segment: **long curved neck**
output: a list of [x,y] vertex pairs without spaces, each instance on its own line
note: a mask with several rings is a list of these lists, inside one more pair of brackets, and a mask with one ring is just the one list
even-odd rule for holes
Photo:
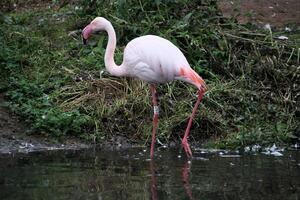
[[106,48],[104,62],[105,62],[105,66],[107,70],[111,75],[116,76],[125,76],[126,74],[126,72],[123,66],[122,65],[120,66],[116,65],[114,59],[114,55],[116,47],[116,34],[112,25],[110,24],[112,23],[107,23],[106,27],[105,29],[108,34],[108,43]]

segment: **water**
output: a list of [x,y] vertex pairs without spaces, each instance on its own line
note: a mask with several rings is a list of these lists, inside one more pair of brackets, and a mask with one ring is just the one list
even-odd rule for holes
[[155,162],[150,162],[148,153],[143,149],[134,149],[118,151],[98,150],[62,151],[34,152],[28,154],[0,155],[0,199],[82,199],[108,200],[113,199],[170,199],[174,200],[179,199],[266,199],[295,200],[300,199],[300,151],[285,151],[281,157],[260,154],[256,155],[250,154],[239,155],[235,153],[209,152],[201,150],[194,151],[194,158],[189,161],[176,149],[163,149],[157,152]]

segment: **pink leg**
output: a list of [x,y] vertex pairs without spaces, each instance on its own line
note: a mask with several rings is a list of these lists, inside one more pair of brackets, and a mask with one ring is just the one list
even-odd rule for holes
[[185,151],[188,157],[191,157],[192,156],[192,152],[189,145],[187,140],[188,140],[190,130],[193,119],[195,115],[197,109],[202,98],[204,94],[204,90],[199,90],[198,93],[198,97],[197,102],[196,102],[194,107],[190,118],[189,119],[189,120],[184,136],[182,140],[182,144]]
[[158,109],[158,105],[156,97],[156,89],[154,84],[151,84],[150,89],[151,89],[152,97],[152,101],[154,110],[153,121],[152,138],[150,154],[150,158],[153,159],[154,155],[155,138],[157,128],[158,120],[158,116],[159,112]]

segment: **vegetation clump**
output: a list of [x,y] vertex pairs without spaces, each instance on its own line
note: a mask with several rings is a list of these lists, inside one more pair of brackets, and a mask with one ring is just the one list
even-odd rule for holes
[[[254,144],[267,145],[271,143],[289,144],[300,137],[299,116],[300,72],[300,30],[296,28],[288,34],[289,40],[277,40],[284,30],[266,30],[251,24],[239,25],[232,19],[226,19],[222,17],[214,0],[194,1],[181,0],[177,1],[102,1],[95,0],[78,2],[60,6],[53,4],[44,8],[2,13],[0,19],[0,59],[1,83],[0,90],[5,93],[11,110],[22,117],[31,124],[31,132],[58,137],[72,135],[90,140],[101,140],[118,135],[124,135],[131,140],[148,142],[152,125],[152,111],[149,88],[146,84],[136,80],[113,77],[106,73],[103,60],[107,38],[105,34],[95,37],[86,48],[81,43],[81,29],[96,16],[102,16],[110,19],[117,33],[118,47],[116,54],[117,63],[121,62],[123,49],[129,41],[141,35],[154,34],[169,39],[183,51],[192,67],[206,80],[209,88],[202,101],[192,128],[191,140],[209,140],[211,145],[223,148],[232,148]],[[180,82],[175,82],[165,86],[159,86],[161,112],[158,139],[163,142],[177,140],[182,136],[195,99],[196,89]]]

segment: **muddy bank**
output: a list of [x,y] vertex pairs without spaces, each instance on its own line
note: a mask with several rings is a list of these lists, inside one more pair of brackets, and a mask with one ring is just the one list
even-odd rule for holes
[[51,150],[60,149],[78,149],[91,147],[91,145],[82,142],[77,139],[68,139],[63,143],[51,141],[49,138],[41,137],[42,136],[28,135],[26,133],[28,128],[23,122],[19,121],[17,117],[9,112],[7,108],[4,107],[5,102],[3,96],[4,95],[0,95],[0,154],[5,154],[10,153],[21,152],[25,153],[33,151]]
[[271,0],[267,1],[259,0],[235,0],[229,1],[225,0],[221,0],[218,4],[222,12],[225,17],[232,17],[236,18],[238,22],[242,24],[249,23],[264,24],[269,23],[276,26],[284,26],[290,24],[300,25],[300,0]]
[[35,151],[56,150],[75,150],[87,148],[102,148],[108,150],[118,149],[122,149],[140,146],[135,144],[127,138],[123,136],[113,136],[110,138],[108,138],[100,143],[90,142],[92,143],[85,143],[77,138],[64,138],[63,141],[65,142],[58,142],[53,140],[53,138],[45,137],[37,135],[28,135],[27,133],[29,128],[25,123],[20,120],[5,107],[5,100],[2,94],[0,94],[0,154],[21,153],[26,153]]

